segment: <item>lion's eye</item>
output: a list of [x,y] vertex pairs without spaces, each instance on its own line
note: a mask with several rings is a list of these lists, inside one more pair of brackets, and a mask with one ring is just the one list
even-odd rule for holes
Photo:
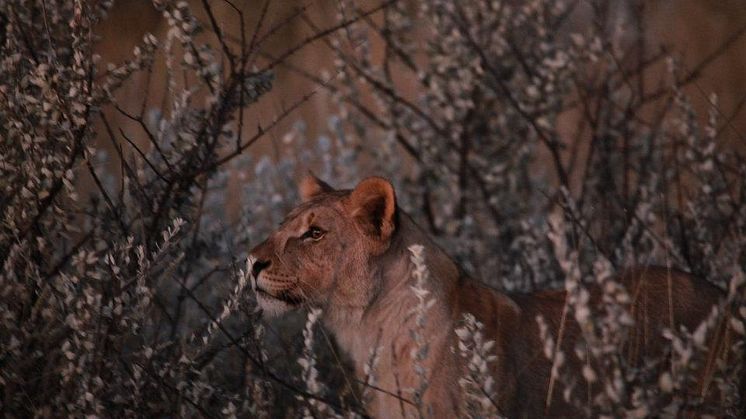
[[302,238],[305,239],[319,240],[320,239],[324,236],[325,232],[325,231],[320,228],[315,226],[312,226],[303,234]]

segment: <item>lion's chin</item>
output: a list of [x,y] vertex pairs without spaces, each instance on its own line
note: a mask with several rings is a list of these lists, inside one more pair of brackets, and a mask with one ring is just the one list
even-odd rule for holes
[[262,315],[266,318],[272,318],[280,316],[292,310],[293,306],[281,300],[265,295],[261,293],[256,293],[257,302],[259,307],[262,311]]

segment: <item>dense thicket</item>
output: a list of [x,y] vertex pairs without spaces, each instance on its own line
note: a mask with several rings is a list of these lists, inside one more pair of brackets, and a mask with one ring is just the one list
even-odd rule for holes
[[[741,336],[746,258],[746,162],[723,138],[735,136],[728,113],[709,92],[710,114],[698,117],[683,92],[702,68],[683,69],[674,57],[645,45],[642,2],[632,2],[624,14],[605,1],[392,1],[373,6],[339,1],[339,25],[320,28],[301,11],[290,19],[302,19],[315,34],[303,42],[320,41],[336,55],[329,75],[291,65],[284,60],[303,45],[276,52],[264,49],[276,26],[246,27],[243,34],[224,33],[208,2],[153,1],[169,23],[162,39],[147,35],[124,64],[98,63],[93,28],[111,6],[110,2],[12,0],[0,4],[0,409],[12,417],[85,416],[363,416],[366,390],[347,378],[344,360],[327,338],[314,339],[315,311],[301,337],[299,317],[266,328],[257,317],[247,284],[246,251],[276,225],[296,200],[294,176],[309,167],[336,187],[349,186],[366,174],[386,175],[396,184],[400,201],[470,273],[503,290],[526,290],[565,285],[580,297],[571,301],[570,315],[582,315],[582,286],[631,265],[660,264],[690,271],[729,291],[722,308],[697,331],[672,331],[671,369],[632,369],[620,362],[618,343],[625,333],[623,298],[611,303],[606,315],[589,320],[588,344],[599,363],[618,371],[590,401],[578,401],[591,415],[672,415],[700,401],[686,393],[695,377],[688,362],[724,314]],[[336,115],[329,119],[328,135],[308,139],[301,123],[285,135],[274,159],[253,155],[251,146],[272,127],[248,128],[242,122],[272,85],[274,68],[284,65],[330,91]],[[116,102],[116,92],[134,77],[151,77],[157,55],[165,58],[166,76],[162,93],[161,107],[128,107]],[[722,404],[708,407],[715,414],[738,415],[737,379],[742,368],[743,339],[733,340],[731,363],[714,366],[712,388],[722,392]],[[471,322],[463,334],[477,353],[465,392],[479,390],[479,359],[490,358],[479,336],[480,325]],[[556,378],[561,388],[601,378],[592,371],[567,371],[558,365]],[[225,211],[230,177],[239,178],[240,217],[232,220]],[[465,415],[490,415],[496,412],[478,396]],[[133,122],[137,132],[110,123],[107,112],[115,112]],[[263,17],[271,1],[255,12]]]

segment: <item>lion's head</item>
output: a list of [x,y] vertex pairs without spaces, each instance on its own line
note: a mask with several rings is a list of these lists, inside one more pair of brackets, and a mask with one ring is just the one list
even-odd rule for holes
[[363,307],[369,302],[376,285],[372,279],[370,259],[385,252],[389,247],[396,228],[397,211],[393,186],[387,180],[377,177],[367,178],[358,184],[354,190],[336,190],[311,175],[300,184],[300,191],[304,202],[289,213],[277,230],[250,252],[253,259],[252,280],[259,304],[266,314],[276,315],[301,305]]

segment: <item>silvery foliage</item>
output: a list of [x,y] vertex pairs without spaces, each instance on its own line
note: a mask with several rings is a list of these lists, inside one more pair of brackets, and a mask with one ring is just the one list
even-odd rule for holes
[[[0,4],[0,318],[0,410],[15,417],[86,417],[199,416],[266,417],[279,409],[286,412],[299,411],[306,403],[297,401],[295,395],[311,396],[289,373],[276,371],[269,361],[272,354],[261,345],[265,334],[248,294],[250,266],[244,263],[247,248],[274,224],[258,217],[278,213],[276,194],[286,194],[286,185],[268,183],[269,177],[288,180],[276,170],[296,168],[297,161],[252,161],[245,150],[266,131],[260,129],[254,138],[241,131],[238,116],[249,111],[273,85],[272,70],[253,60],[261,43],[227,44],[220,29],[197,19],[187,2],[156,0],[152,6],[163,14],[168,29],[160,39],[148,33],[126,62],[118,64],[101,63],[94,51],[94,26],[107,14],[112,2],[12,1]],[[156,56],[165,58],[166,78],[162,92],[144,91],[142,107],[117,102],[117,93],[136,76],[151,77]],[[254,170],[253,181],[245,181],[248,210],[237,224],[227,219],[228,182],[234,174]],[[328,167],[351,164],[345,151],[327,162]],[[164,98],[159,108],[146,108],[145,99],[151,93]],[[317,142],[320,154],[329,155],[330,140]],[[111,115],[134,122],[124,129]],[[287,402],[274,407],[277,394],[284,394]]]
[[[394,143],[407,162],[388,175],[397,180],[402,174],[415,179],[402,195],[411,197],[405,205],[442,242],[453,246],[468,270],[501,288],[525,290],[554,283],[560,271],[548,243],[546,215],[559,207],[573,222],[574,241],[586,260],[600,253],[617,268],[637,263],[671,264],[705,274],[711,270],[706,265],[728,264],[700,254],[731,262],[734,250],[711,248],[714,241],[727,248],[738,246],[733,240],[704,240],[736,231],[725,226],[739,226],[741,177],[740,158],[726,147],[717,147],[718,139],[731,134],[714,99],[709,123],[701,127],[682,89],[692,80],[678,68],[674,59],[660,54],[650,56],[638,67],[636,51],[627,39],[638,21],[618,17],[607,2],[597,2],[589,11],[574,2],[438,1],[419,1],[416,10],[398,3],[388,8],[383,22],[361,22],[328,44],[337,55],[338,75],[332,90],[342,104],[342,115],[351,135],[363,144]],[[638,93],[639,78],[654,65],[667,65],[671,67],[661,84]],[[703,217],[730,220],[705,233],[696,221]],[[385,57],[375,60],[370,51],[370,42],[383,40]],[[558,121],[558,117],[571,111],[583,112],[578,120]],[[668,205],[680,187],[688,189],[676,206]],[[642,106],[658,103],[661,107],[651,116],[643,113]],[[590,152],[579,150],[575,143],[590,144]],[[590,19],[596,24],[583,26],[578,19]],[[345,2],[348,13],[355,8],[353,2]],[[681,238],[679,222],[688,233]],[[583,263],[584,273],[590,273],[590,265]]]
[[411,389],[405,389],[406,393],[412,392],[412,399],[416,406],[420,415],[427,411],[427,407],[423,402],[423,396],[427,389],[428,384],[427,380],[428,372],[424,362],[429,354],[429,344],[425,335],[427,328],[427,313],[437,301],[428,296],[432,293],[428,290],[429,274],[424,253],[424,247],[420,245],[411,245],[408,249],[411,255],[410,260],[413,266],[412,275],[413,283],[410,287],[418,302],[410,314],[414,317],[414,324],[410,332],[414,345],[410,355],[412,359],[412,367],[418,379],[418,387]]
[[465,397],[462,415],[469,418],[490,417],[499,417],[497,393],[499,384],[489,372],[491,365],[499,361],[498,356],[494,354],[495,340],[486,340],[482,331],[485,326],[471,314],[467,313],[463,316],[463,324],[455,329],[458,339],[458,353],[466,362],[465,372],[459,380],[459,385]]
[[[685,91],[697,77],[677,63],[677,59],[651,44],[641,30],[644,26],[644,2],[629,3],[560,1],[424,0],[413,4],[398,2],[386,9],[382,18],[357,23],[326,43],[336,56],[336,75],[330,89],[341,106],[342,119],[359,144],[388,144],[375,152],[394,148],[406,163],[386,174],[401,184],[399,195],[409,198],[402,204],[474,276],[502,290],[527,290],[564,286],[568,290],[567,317],[587,327],[586,346],[569,355],[554,350],[550,331],[543,329],[553,367],[550,387],[592,415],[674,415],[701,404],[702,399],[685,394],[700,377],[694,373],[698,357],[713,338],[718,323],[731,322],[736,337],[723,344],[731,361],[708,366],[709,392],[720,391],[722,404],[708,407],[713,414],[733,414],[739,411],[737,388],[743,361],[744,270],[746,266],[746,163],[728,140],[742,142],[743,136],[730,126],[730,110],[719,107],[716,94],[709,96],[707,115],[697,115]],[[670,330],[664,338],[672,340],[671,370],[665,372],[660,360],[652,360],[641,370],[619,362],[624,338],[629,328],[629,297],[612,275],[626,267],[651,264],[681,268],[729,290],[723,305],[696,331]],[[587,354],[586,347],[603,370],[569,371],[563,359]],[[591,316],[586,287],[595,282],[604,289],[602,312]],[[572,390],[593,382],[603,389],[589,401],[577,399]],[[356,10],[355,1],[342,1],[339,11],[342,18]]]
[[[203,31],[220,32],[195,18],[187,3],[155,0],[170,28],[162,39],[147,35],[126,63],[101,68],[92,50],[92,27],[108,10],[110,2],[17,1],[0,5],[0,150],[0,351],[2,408],[19,416],[195,416],[266,417],[273,414],[301,415],[308,406],[352,417],[361,411],[348,379],[341,379],[336,352],[305,353],[297,334],[266,332],[257,320],[251,298],[246,296],[248,266],[243,261],[247,249],[271,231],[297,200],[294,177],[310,166],[336,187],[349,187],[366,174],[386,174],[395,184],[399,202],[474,275],[499,288],[524,290],[568,283],[571,296],[568,316],[589,325],[588,345],[602,363],[616,356],[613,345],[624,332],[625,293],[608,280],[613,272],[632,264],[653,263],[680,267],[729,287],[728,305],[742,305],[746,218],[746,166],[738,155],[719,144],[728,131],[715,101],[707,122],[702,126],[682,89],[692,80],[671,60],[666,85],[638,89],[642,74],[666,58],[649,52],[644,63],[621,34],[635,32],[634,12],[627,21],[614,20],[607,1],[592,2],[593,25],[571,27],[578,2],[444,1],[394,2],[385,9],[383,21],[362,18],[325,42],[336,53],[336,74],[329,85],[340,114],[329,119],[328,135],[310,140],[300,122],[283,139],[282,152],[274,159],[252,156],[235,118],[272,86],[272,72],[251,69],[241,50],[219,48],[201,39]],[[590,414],[674,414],[686,406],[687,364],[713,327],[717,312],[700,330],[668,332],[674,348],[672,370],[631,371],[615,364],[615,377],[589,406]],[[124,109],[142,129],[139,133],[122,132],[100,113],[134,74],[146,74],[158,52],[165,55],[168,76],[165,108],[138,112]],[[473,361],[461,383],[466,391],[496,392],[469,405],[471,416],[492,415],[500,387],[481,371],[494,360],[489,342],[481,340],[479,323],[468,322],[459,335]],[[593,280],[610,282],[604,316],[589,317],[582,287]],[[738,402],[733,386],[741,364],[718,365],[713,381],[723,394],[726,413]],[[599,370],[568,371],[553,357],[555,391],[599,379]],[[237,179],[242,198],[237,222],[227,217],[225,200],[232,180]],[[559,134],[560,116],[571,110],[581,115],[574,132]],[[370,37],[380,36],[386,46],[382,63],[372,58]],[[353,1],[341,1],[340,20],[349,19],[357,9]],[[317,374],[304,374],[296,359],[315,359]],[[663,104],[650,116],[640,110],[656,100]],[[583,154],[574,145],[585,138],[592,152]],[[743,335],[742,314],[730,320]],[[548,218],[554,212],[564,217],[564,227]],[[366,375],[374,382],[374,352]],[[553,337],[544,329],[550,358]],[[733,339],[734,352],[742,350],[742,339]],[[189,85],[177,81],[188,72]]]

